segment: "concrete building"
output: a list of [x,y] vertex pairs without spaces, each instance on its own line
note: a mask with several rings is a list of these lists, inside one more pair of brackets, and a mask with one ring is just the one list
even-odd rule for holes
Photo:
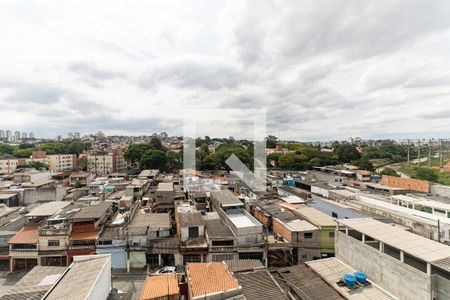
[[39,240],[38,225],[31,225],[24,227],[12,237],[9,241],[10,271],[28,271],[39,264],[38,257],[39,244]]
[[382,287],[395,297],[401,299],[445,299],[450,293],[450,268],[448,262],[450,258],[450,247],[425,238],[420,236],[372,219],[367,219],[338,220],[338,229],[336,237],[336,258],[360,271],[367,273],[370,280]]
[[111,268],[115,270],[126,270],[127,266],[127,256],[126,249],[127,243],[124,228],[118,226],[116,227],[105,227],[99,236],[96,242],[96,253],[101,255],[105,254],[109,254],[111,257]]
[[125,173],[127,170],[127,164],[124,158],[121,150],[115,150],[108,153],[101,153],[101,152],[89,154],[87,155],[88,167],[88,171],[94,174],[101,175],[107,175],[113,173]]
[[48,161],[49,166],[49,170],[53,170],[58,172],[63,171],[69,171],[74,170],[77,166],[77,156],[74,154],[58,154],[54,155],[48,155],[46,156]]
[[273,232],[283,237],[287,241],[291,243],[293,248],[293,255],[295,259],[294,263],[302,263],[307,261],[321,258],[320,243],[320,233],[319,228],[306,221],[297,219],[295,220],[284,221],[275,217],[273,220]]
[[209,252],[208,255],[208,261],[219,262],[226,260],[233,260],[238,258],[238,248],[237,241],[236,237],[228,225],[223,222],[220,217],[215,211],[210,213],[206,213],[204,217],[206,225],[206,238],[208,245]]
[[314,208],[308,207],[302,207],[292,211],[303,220],[307,221],[313,225],[319,228],[320,234],[320,249],[321,257],[327,257],[334,256],[334,241],[336,224],[331,216],[329,216]]

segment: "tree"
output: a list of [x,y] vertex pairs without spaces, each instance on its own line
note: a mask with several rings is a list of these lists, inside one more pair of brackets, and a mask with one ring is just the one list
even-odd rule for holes
[[150,147],[155,150],[164,150],[164,148],[162,144],[160,139],[156,137],[152,137],[149,143]]
[[133,164],[138,164],[140,161],[142,157],[145,152],[152,149],[150,145],[148,144],[133,144],[128,147],[124,153],[124,158],[128,161]]
[[274,148],[276,147],[278,138],[276,136],[270,135],[266,137],[266,148]]
[[84,145],[79,141],[71,141],[67,146],[67,150],[69,154],[74,154],[78,155],[83,152],[84,148]]
[[433,182],[437,182],[439,178],[438,176],[432,169],[423,167],[418,167],[415,169],[415,173],[412,177],[416,179],[432,181]]
[[385,167],[380,173],[380,175],[394,176],[399,177],[399,176],[395,170],[391,168],[387,167]]
[[346,144],[335,144],[334,151],[334,152],[337,156],[338,160],[342,163],[349,163],[349,162],[358,160],[361,158],[361,154],[359,153],[357,149],[354,145]]
[[83,171],[87,171],[88,163],[87,157],[86,156],[79,158],[77,161],[77,165],[79,169]]
[[369,160],[365,159],[359,159],[361,160],[353,161],[353,164],[360,168],[360,169],[370,171],[372,172],[376,170],[375,169],[373,165]]
[[165,170],[166,164],[167,164],[167,160],[165,152],[160,150],[156,150],[150,149],[150,150],[145,151],[140,160],[140,167],[143,169],[154,169]]
[[172,151],[167,151],[166,154],[166,158],[167,162],[166,169],[169,171],[175,171],[181,168],[182,166],[182,161],[181,157],[182,157],[179,153]]
[[31,162],[21,165],[17,165],[17,168],[33,168],[39,170],[37,169],[42,169],[42,168],[47,170],[49,169],[49,165],[41,162],[35,161],[31,161]]

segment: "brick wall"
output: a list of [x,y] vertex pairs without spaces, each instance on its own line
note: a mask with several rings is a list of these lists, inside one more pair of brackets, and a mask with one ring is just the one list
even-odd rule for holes
[[392,187],[407,189],[412,191],[428,193],[430,192],[430,182],[425,180],[423,180],[403,178],[392,176],[383,175],[380,184],[387,186]]

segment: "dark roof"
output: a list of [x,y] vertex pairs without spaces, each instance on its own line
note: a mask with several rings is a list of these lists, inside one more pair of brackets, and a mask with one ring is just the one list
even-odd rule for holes
[[263,269],[265,268],[261,261],[256,259],[235,259],[233,260],[225,260],[224,262],[228,267],[230,271],[236,273],[236,272],[240,272],[247,271],[245,272]]
[[283,293],[280,288],[275,282],[271,275],[266,271],[258,272],[237,274],[235,275],[242,287],[242,291],[246,299],[247,300],[269,300],[288,299]]
[[124,231],[122,227],[104,227],[104,228],[99,237],[98,236],[98,240],[117,240],[124,239]]
[[277,201],[269,200],[264,200],[262,201],[254,201],[253,203],[265,213],[269,214],[272,218],[278,218],[278,219],[287,221],[290,220],[299,219],[293,213],[278,205]]
[[202,217],[201,213],[192,211],[193,212],[183,212],[179,213],[179,222],[182,228],[183,227],[192,227],[204,225],[205,223],[204,219]]
[[298,188],[287,186],[283,186],[278,188],[280,189],[295,196],[301,197],[302,198],[311,194],[311,193],[305,190],[300,189]]
[[103,217],[107,214],[110,209],[111,205],[112,204],[108,202],[104,202],[96,205],[91,205],[83,208],[78,212],[71,217],[71,218],[75,220],[84,219],[99,219]]
[[229,190],[219,190],[217,191],[211,191],[211,198],[217,203],[222,206],[224,206],[243,205],[243,202],[239,200],[240,199]]
[[210,220],[206,220],[206,229],[207,233],[210,238],[233,237],[235,237],[235,236],[231,230],[228,225],[224,224],[220,219],[208,219]]
[[177,237],[167,237],[169,238],[164,238],[152,240],[149,247],[147,252],[150,254],[164,254],[175,253],[179,253],[179,241]]
[[290,267],[278,269],[274,274],[277,281],[283,289],[290,289],[292,293],[297,294],[299,298],[339,300],[343,298],[331,287],[310,269],[302,264]]

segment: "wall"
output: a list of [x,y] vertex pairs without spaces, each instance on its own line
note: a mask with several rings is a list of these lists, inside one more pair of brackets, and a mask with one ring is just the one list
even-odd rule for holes
[[450,186],[438,185],[439,184],[435,184],[431,185],[431,193],[435,195],[446,196],[446,197],[450,197]]
[[40,201],[62,201],[66,193],[66,191],[64,187],[58,187],[54,188],[47,188],[31,189],[27,189],[23,190],[23,194],[22,203],[26,204],[31,204]]
[[110,291],[111,289],[111,259],[108,259],[100,273],[89,294],[86,299],[88,300],[107,299]]
[[330,190],[319,187],[315,186],[311,186],[311,193],[319,194],[320,195],[326,198],[330,197],[329,196],[329,191]]
[[444,278],[435,274],[433,274],[431,278],[432,284],[432,289],[434,292],[434,296],[438,299],[447,299],[450,294],[450,280]]
[[361,271],[367,274],[369,279],[400,299],[404,300],[419,299],[430,299],[430,280],[426,273],[424,273],[402,262],[383,253],[376,249],[338,231],[336,242],[336,257],[351,267],[356,271]]
[[383,175],[380,184],[387,186],[392,187],[407,189],[411,191],[415,191],[419,192],[428,193],[430,192],[430,183],[429,181],[414,179],[407,178],[403,178],[392,176]]
[[126,258],[127,260],[125,249],[123,248],[99,248],[99,246],[96,250],[97,255],[98,254],[110,254],[111,256],[111,267],[114,269],[126,269]]

